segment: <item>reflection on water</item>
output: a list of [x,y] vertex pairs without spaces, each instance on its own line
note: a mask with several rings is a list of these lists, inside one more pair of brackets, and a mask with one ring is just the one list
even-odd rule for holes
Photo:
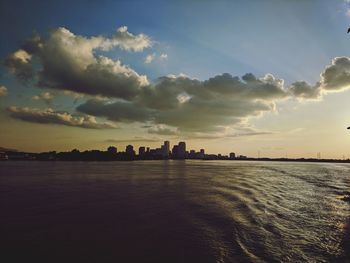
[[4,252],[0,256],[10,262],[15,262],[20,257],[45,262],[268,262],[348,262],[349,240],[346,235],[350,213],[349,202],[339,197],[349,195],[350,165],[340,164],[216,161],[139,161],[133,162],[82,163],[58,162],[0,162],[0,169],[0,244]]

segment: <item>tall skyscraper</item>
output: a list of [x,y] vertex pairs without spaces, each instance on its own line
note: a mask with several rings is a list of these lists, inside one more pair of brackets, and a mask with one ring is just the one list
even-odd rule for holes
[[174,145],[172,149],[172,158],[174,158],[174,159],[178,158],[178,145]]
[[109,146],[107,150],[109,154],[117,154],[117,148],[113,146],[110,146],[110,148]]
[[200,152],[198,157],[202,159],[206,158],[205,157],[205,150],[204,149],[200,149]]
[[127,145],[126,148],[126,154],[131,155],[131,156],[135,155],[135,151],[133,150],[133,146],[131,145]]
[[163,153],[163,157],[169,157],[170,146],[170,142],[168,141],[164,141]]
[[141,146],[140,148],[139,146],[139,156],[142,157],[145,153],[145,147]]
[[185,142],[179,142],[178,147],[178,158],[183,159],[185,158],[186,154],[186,146]]

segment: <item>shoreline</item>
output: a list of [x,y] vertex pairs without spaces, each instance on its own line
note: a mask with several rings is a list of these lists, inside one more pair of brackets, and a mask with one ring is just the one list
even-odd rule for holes
[[138,158],[132,159],[128,159],[120,160],[122,159],[110,160],[85,160],[81,159],[77,160],[49,159],[31,159],[20,158],[16,159],[0,159],[0,162],[15,161],[27,161],[50,162],[115,162],[148,161],[187,161],[185,160],[196,161],[246,161],[269,162],[278,162],[313,163],[350,163],[350,160],[330,159],[310,159],[302,158],[298,159],[272,158],[259,158],[261,159],[256,158],[234,159],[136,159]]

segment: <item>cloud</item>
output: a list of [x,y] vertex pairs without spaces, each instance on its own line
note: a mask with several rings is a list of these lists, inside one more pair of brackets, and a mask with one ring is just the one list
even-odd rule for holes
[[67,112],[57,112],[50,108],[44,109],[30,108],[26,107],[22,108],[13,106],[7,108],[7,111],[12,118],[19,119],[25,121],[34,123],[47,124],[57,124],[69,126],[85,128],[94,129],[104,129],[115,128],[117,127],[113,124],[105,122],[106,123],[98,123],[94,116],[74,116]]
[[158,142],[163,140],[159,138],[152,138],[136,137],[132,137],[134,138],[126,139],[110,139],[104,140],[104,142],[113,143],[130,143],[135,142],[133,143],[144,142]]
[[155,59],[156,55],[154,52],[153,54],[151,54],[147,55],[144,61],[145,64],[149,64]]
[[[146,64],[149,64],[154,61],[157,57],[156,53],[152,53],[152,54],[147,55],[144,60],[145,65]],[[158,59],[159,61],[163,61],[168,59],[168,55],[164,53],[163,53],[159,55]]]
[[167,60],[168,59],[168,55],[164,53],[162,53],[159,58],[161,60]]
[[207,133],[197,133],[191,134],[187,137],[185,138],[190,139],[209,140],[221,139],[226,138],[234,138],[251,136],[266,135],[274,134],[271,132],[247,132],[245,133],[239,133],[225,134],[217,133],[219,134]]
[[[177,128],[182,131],[190,131],[215,130],[217,126],[224,125],[231,125],[239,122],[244,118],[251,116],[257,116],[264,112],[274,110],[274,100],[284,98],[288,94],[283,88],[283,81],[275,78],[271,75],[267,75],[262,78],[257,78],[251,74],[244,75],[241,79],[237,77],[233,77],[229,74],[222,74],[205,81],[201,81],[184,76],[178,76],[164,77],[160,78],[156,84],[144,87],[139,94],[133,101],[99,102],[101,101],[91,100],[79,106],[77,110],[86,114],[108,118],[110,120],[122,122],[149,122],[155,125],[164,125],[169,126],[174,130]],[[162,126],[158,126],[150,132],[170,132],[158,128]]]
[[289,90],[292,95],[297,98],[304,99],[316,99],[320,97],[321,95],[321,90],[320,83],[318,83],[314,86],[312,86],[306,82],[304,81],[298,81],[300,82],[295,82],[290,86]]
[[[334,59],[331,64],[322,72],[320,81],[313,85],[303,81],[294,82],[288,88],[284,86],[284,81],[275,77],[271,73],[259,78],[250,73],[243,75],[242,78],[225,73],[202,81],[183,75],[176,76],[172,75],[159,78],[154,84],[143,87],[135,97],[129,101],[99,102],[91,100],[79,106],[77,110],[81,112],[119,122],[134,122],[147,123],[153,125],[148,131],[152,133],[165,134],[174,131],[181,133],[216,132],[219,127],[232,127],[251,117],[260,116],[267,112],[272,112],[276,110],[276,102],[290,98],[309,100],[320,99],[324,93],[343,90],[350,87],[350,59],[343,57]],[[232,135],[232,137],[262,134],[254,132],[239,132]]]
[[346,12],[344,13],[348,16],[350,16],[350,7],[349,9],[350,0],[344,0]]
[[[21,79],[33,80],[39,87],[66,90],[93,95],[99,95],[127,99],[133,98],[139,91],[144,86],[149,84],[147,77],[139,74],[130,67],[125,65],[119,60],[113,60],[107,57],[95,54],[97,50],[108,50],[115,47],[130,51],[141,51],[151,45],[151,41],[149,37],[142,34],[134,35],[128,32],[126,27],[121,27],[117,31],[111,38],[107,38],[99,36],[87,37],[76,35],[65,28],[58,28],[50,31],[47,38],[43,38],[37,35],[27,41],[23,44],[22,48],[9,55],[5,62],[8,69]],[[34,58],[39,65],[35,71],[32,65]]]
[[0,97],[6,96],[8,93],[7,88],[5,86],[1,85],[0,86]]
[[55,97],[49,92],[43,92],[39,94],[32,97],[33,100],[41,100],[49,104],[50,104],[52,100]]
[[134,103],[126,101],[118,101],[111,103],[99,100],[92,99],[82,104],[77,107],[77,111],[87,114],[95,116],[105,117],[110,120],[114,121],[123,122],[142,122],[151,118],[151,110],[146,108],[138,107]]
[[132,51],[137,52],[142,51],[146,48],[148,48],[152,46],[152,41],[150,37],[144,34],[134,35],[132,33],[128,32],[128,28],[125,26],[123,26],[118,28],[116,32],[111,39],[105,39],[106,42],[109,43],[110,47],[117,46],[122,49],[129,51]]
[[165,135],[174,135],[178,134],[178,133],[177,129],[171,128],[173,127],[168,127],[164,125],[157,125],[153,126],[148,129],[148,133],[152,134]]
[[337,57],[332,60],[332,61],[331,65],[327,66],[323,73],[321,75],[321,81],[322,89],[326,91],[339,91],[350,88],[350,58],[348,57]]
[[30,63],[31,61],[32,55],[30,54],[26,51],[22,49],[20,49],[15,52],[11,54],[6,58],[4,63],[11,73],[13,73],[19,80],[23,81],[27,81],[33,78],[34,76],[34,70],[32,64]]
[[[341,91],[350,88],[350,57],[335,57],[321,74],[319,82],[310,84],[303,80],[297,81],[286,87],[284,81],[271,74],[259,77],[251,73],[247,73],[241,77],[225,73],[214,76],[205,80],[200,80],[183,75],[171,75],[160,77],[154,83],[149,82],[147,76],[139,74],[129,66],[105,56],[100,52],[117,48],[131,52],[139,52],[151,46],[152,42],[151,38],[143,34],[134,35],[128,31],[127,27],[123,26],[117,29],[115,33],[109,37],[97,36],[87,37],[75,34],[65,28],[58,28],[50,31],[46,38],[36,35],[24,43],[19,50],[9,55],[4,63],[15,76],[22,80],[31,80],[35,86],[54,89],[62,90],[71,94],[84,94],[84,102],[75,108],[78,112],[98,117],[103,117],[115,122],[124,123],[136,122],[153,126],[148,129],[149,133],[169,134],[175,131],[179,133],[216,132],[221,127],[232,127],[251,117],[261,116],[265,113],[276,111],[276,102],[288,99],[308,100],[321,99],[325,93]],[[149,63],[156,58],[157,54],[150,54],[145,58],[145,63]],[[158,59],[166,59],[168,54],[162,53]],[[50,109],[50,116],[60,114]],[[44,99],[37,95],[36,99]],[[28,108],[25,112],[32,112]]]

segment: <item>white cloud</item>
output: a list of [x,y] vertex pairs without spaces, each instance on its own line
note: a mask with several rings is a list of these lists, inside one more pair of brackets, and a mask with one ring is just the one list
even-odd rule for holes
[[33,77],[33,68],[30,62],[32,55],[30,54],[26,51],[22,49],[19,49],[13,53],[8,56],[5,60],[5,65],[9,70],[12,73],[19,79],[25,81]]
[[50,92],[43,92],[39,94],[32,97],[33,100],[40,100],[44,101],[48,103],[51,102],[54,97]]
[[151,54],[150,54],[146,56],[144,62],[145,64],[149,64],[155,59],[156,55],[155,53]]
[[159,58],[161,59],[159,60],[167,60],[168,59],[168,55],[164,53],[162,53]]
[[0,97],[6,96],[8,93],[8,91],[6,87],[2,85],[0,85]]
[[190,97],[186,92],[183,92],[181,93],[176,97],[178,101],[182,104],[187,102],[191,99],[191,95]]

